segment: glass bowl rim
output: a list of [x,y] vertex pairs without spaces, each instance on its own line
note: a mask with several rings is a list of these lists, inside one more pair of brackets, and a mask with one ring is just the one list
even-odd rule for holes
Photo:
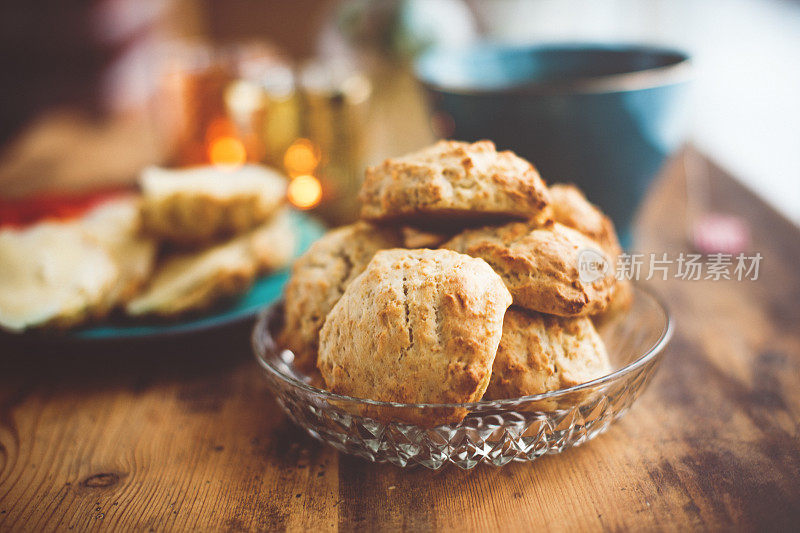
[[[274,302],[259,313],[251,337],[251,342],[256,360],[261,367],[274,377],[294,388],[299,389],[324,399],[386,408],[409,409],[425,409],[460,408],[472,411],[488,407],[496,408],[500,406],[564,398],[571,394],[620,379],[656,358],[668,344],[674,331],[674,320],[660,296],[638,283],[633,283],[635,298],[644,295],[652,301],[663,316],[662,330],[657,340],[642,354],[629,363],[610,373],[590,381],[574,386],[538,394],[498,400],[480,400],[476,402],[458,403],[403,403],[379,401],[343,395],[315,387],[286,374],[266,359],[266,348],[259,337],[266,334],[270,335],[268,325],[272,316],[283,304],[283,299]],[[277,347],[277,341],[272,337],[272,341]]]

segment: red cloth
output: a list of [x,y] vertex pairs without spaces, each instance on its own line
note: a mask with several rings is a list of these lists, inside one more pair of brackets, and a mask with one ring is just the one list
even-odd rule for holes
[[93,207],[106,200],[123,194],[128,191],[118,189],[97,191],[78,195],[50,194],[41,194],[21,199],[8,200],[0,198],[0,226],[21,227],[45,219],[56,219],[60,220],[77,218]]

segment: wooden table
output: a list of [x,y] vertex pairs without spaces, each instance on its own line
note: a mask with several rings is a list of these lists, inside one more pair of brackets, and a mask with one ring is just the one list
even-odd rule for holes
[[[499,530],[545,528],[554,530],[635,529],[793,529],[800,519],[800,241],[797,229],[719,171],[713,173],[715,206],[745,216],[753,226],[754,250],[764,254],[758,281],[666,281],[653,285],[670,303],[678,328],[654,382],[628,415],[606,433],[585,446],[527,464],[433,472],[366,463],[319,444],[287,421],[266,388],[249,350],[247,329],[235,329],[207,338],[157,345],[104,346],[93,349],[0,345],[0,530],[61,530],[111,527],[121,530],[307,530],[416,529]],[[653,190],[640,225],[639,249],[676,254],[684,249],[685,196],[680,165],[673,165]]]

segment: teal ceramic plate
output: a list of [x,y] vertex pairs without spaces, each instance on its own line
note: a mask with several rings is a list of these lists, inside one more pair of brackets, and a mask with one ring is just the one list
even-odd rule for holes
[[[288,268],[258,279],[248,293],[205,314],[194,316],[183,320],[170,322],[162,320],[144,321],[133,321],[122,318],[111,320],[100,325],[73,330],[60,335],[47,335],[48,339],[71,340],[116,340],[140,338],[152,339],[200,332],[229,325],[254,318],[259,310],[279,299],[289,275]],[[300,255],[318,238],[325,232],[322,225],[305,214],[295,212],[295,229],[298,233],[298,248],[295,256]]]

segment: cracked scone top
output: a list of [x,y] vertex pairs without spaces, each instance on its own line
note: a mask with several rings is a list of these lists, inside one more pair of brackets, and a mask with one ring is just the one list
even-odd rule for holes
[[536,217],[548,204],[548,191],[535,168],[528,162],[509,151],[498,152],[490,140],[471,143],[452,141],[440,141],[428,148],[397,158],[389,158],[380,165],[368,168],[359,196],[362,203],[361,217],[372,220],[401,219],[420,222],[439,221],[454,216],[491,219],[499,216],[527,218]]
[[[395,249],[378,252],[362,274],[353,281],[328,316],[320,334],[318,366],[329,389],[336,393],[373,400],[406,403],[460,403],[480,400],[488,384],[493,362],[502,331],[503,316],[511,301],[511,296],[498,275],[482,260],[447,250],[414,250]],[[465,411],[447,412],[448,421],[463,418]],[[441,422],[427,419],[424,423]]]
[[[622,251],[613,223],[599,208],[588,201],[580,189],[572,185],[562,184],[554,184],[549,187],[553,220],[574,229],[598,243],[607,254],[612,266],[615,272],[617,260]],[[626,310],[631,306],[633,298],[633,289],[631,281],[626,279],[620,279],[615,282],[608,308],[596,315],[597,322],[603,322]]]
[[551,222],[541,225],[523,222],[514,222],[501,226],[491,226],[466,230],[441,246],[453,250],[486,260],[503,279],[514,298],[514,304],[535,311],[562,316],[575,316],[599,313],[606,309],[611,298],[615,284],[614,271],[610,268],[600,277],[591,281],[582,279],[579,270],[581,251],[590,250],[608,261],[607,255],[598,244],[577,231],[558,223]]
[[600,377],[610,372],[611,368],[604,343],[595,329],[591,320],[587,317],[569,318],[546,315],[512,307],[506,312],[503,325],[503,333],[494,363],[490,383],[485,395],[486,400],[514,398],[557,390],[578,385]]
[[291,277],[285,288],[285,324],[280,336],[280,343],[294,353],[296,366],[307,371],[315,369],[319,334],[326,317],[351,281],[362,272],[378,250],[400,246],[400,237],[396,232],[386,229],[382,229],[365,222],[358,222],[329,232],[315,242],[293,265]]

